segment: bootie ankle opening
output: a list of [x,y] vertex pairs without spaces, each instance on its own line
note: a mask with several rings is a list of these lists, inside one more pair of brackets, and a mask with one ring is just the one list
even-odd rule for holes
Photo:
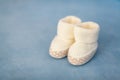
[[100,26],[96,23],[94,22],[83,22],[85,23],[81,23],[77,25],[82,28],[90,30],[88,29],[98,29],[99,27]]
[[63,22],[71,24],[76,24],[81,22],[82,21],[78,18],[74,16],[68,16],[63,19],[62,20]]

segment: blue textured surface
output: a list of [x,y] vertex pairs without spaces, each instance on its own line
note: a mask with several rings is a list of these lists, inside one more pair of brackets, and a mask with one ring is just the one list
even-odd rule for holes
[[[1,0],[0,3],[0,80],[120,80],[120,0],[77,0],[69,0],[63,1],[65,0],[51,0],[35,1],[37,0],[32,1],[28,0]],[[97,52],[94,58],[88,63],[82,66],[73,66],[68,63],[67,58],[61,59],[59,60],[51,58],[48,53],[49,46],[51,41],[55,35],[56,34],[57,24],[58,20],[63,17],[67,16],[68,15],[74,15],[79,17],[84,21],[94,21],[100,24],[101,28],[99,40],[99,47]]]

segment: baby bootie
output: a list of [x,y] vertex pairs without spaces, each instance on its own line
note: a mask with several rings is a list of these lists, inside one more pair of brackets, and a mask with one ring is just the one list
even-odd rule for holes
[[76,65],[80,65],[84,64],[90,60],[93,56],[95,53],[98,46],[97,39],[98,41],[99,26],[97,23],[91,22],[83,22],[85,23],[81,23],[77,25],[75,25],[74,30],[75,43],[70,47],[68,54],[68,60],[71,64]]
[[49,52],[52,57],[57,58],[62,58],[66,56],[68,52],[69,47],[74,43],[74,35],[73,31],[74,27],[74,24],[80,23],[82,21],[80,19],[74,16],[68,16],[64,18],[59,21],[57,30],[57,34],[53,40],[50,47]]

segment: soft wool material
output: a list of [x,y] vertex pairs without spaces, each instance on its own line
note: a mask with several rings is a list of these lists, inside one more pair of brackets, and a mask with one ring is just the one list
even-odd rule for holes
[[71,64],[76,65],[81,65],[89,61],[95,53],[98,45],[97,40],[98,40],[99,26],[97,23],[91,22],[83,22],[85,23],[81,23],[77,25],[74,27],[74,31],[75,43],[70,47],[68,55],[68,59]]
[[73,35],[74,24],[80,23],[82,21],[80,19],[74,16],[68,16],[64,18],[59,21],[57,30],[57,34],[53,40],[50,47],[50,55],[55,58],[61,58],[66,56],[67,54],[67,52],[69,48],[73,43],[74,41],[74,33]]

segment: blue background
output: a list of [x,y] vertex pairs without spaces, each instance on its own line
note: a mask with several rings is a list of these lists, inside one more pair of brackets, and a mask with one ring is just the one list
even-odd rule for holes
[[[32,0],[0,0],[0,80],[120,80],[120,0]],[[73,66],[68,63],[67,58],[59,59],[54,59],[49,56],[49,49],[50,43],[56,34],[57,24],[60,18],[67,16],[68,15],[72,15],[80,17],[83,21],[94,21],[100,24],[101,29],[99,39],[99,45],[98,50],[94,58],[88,63],[82,66]]]

